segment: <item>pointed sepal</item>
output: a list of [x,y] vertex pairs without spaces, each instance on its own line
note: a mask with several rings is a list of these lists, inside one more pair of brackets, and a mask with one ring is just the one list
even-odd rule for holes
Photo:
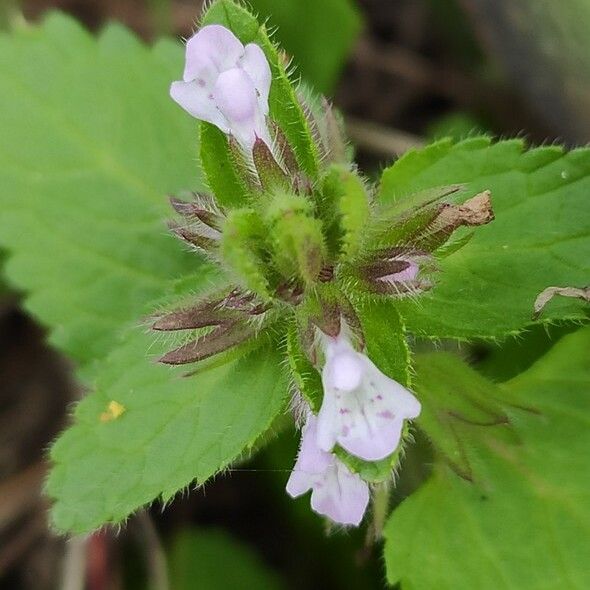
[[193,229],[182,225],[174,221],[170,221],[168,224],[168,228],[173,234],[184,242],[192,246],[198,250],[206,253],[216,250],[219,242],[217,236],[205,235],[197,228]]
[[231,314],[222,307],[223,299],[221,300],[207,300],[193,306],[186,307],[163,314],[152,324],[152,329],[158,331],[172,331],[201,328],[215,326],[219,325],[231,319]]
[[493,221],[494,217],[491,201],[491,191],[483,191],[459,205],[445,204],[440,205],[436,216],[428,226],[414,236],[411,241],[417,247],[431,252],[445,244],[455,230],[462,226],[471,227],[485,225]]
[[199,221],[213,230],[220,231],[223,223],[223,216],[216,204],[214,198],[209,195],[198,193],[192,193],[193,201],[185,201],[172,195],[169,199],[171,205],[174,210],[188,221]]
[[232,322],[217,326],[209,333],[187,343],[163,355],[159,360],[160,363],[172,365],[179,365],[188,364],[204,360],[212,356],[219,354],[247,341],[255,336],[255,332],[254,328],[243,322]]
[[252,149],[252,155],[255,168],[261,185],[264,190],[269,191],[276,189],[287,189],[289,186],[289,179],[287,175],[276,160],[270,149],[262,139],[257,138]]

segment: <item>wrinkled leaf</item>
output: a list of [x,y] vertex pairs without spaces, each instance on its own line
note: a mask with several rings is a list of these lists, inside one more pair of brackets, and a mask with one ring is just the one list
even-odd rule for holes
[[[578,149],[567,153],[555,145],[525,151],[520,139],[491,144],[489,139],[479,137],[454,144],[450,141],[440,141],[422,150],[410,152],[384,172],[380,193],[381,202],[401,201],[407,196],[430,188],[461,183],[470,194],[490,189],[495,220],[485,226],[476,228],[473,236],[463,247],[442,259],[434,288],[415,300],[409,299],[400,302],[399,308],[409,331],[431,337],[471,338],[476,337],[501,337],[521,330],[531,323],[531,309],[537,294],[548,285],[584,285],[590,275],[590,218],[587,214],[588,194],[590,190],[590,150]],[[547,322],[558,319],[578,319],[586,317],[583,303],[571,299],[553,302],[542,318]]]
[[166,232],[164,221],[171,213],[165,194],[199,186],[191,147],[195,141],[192,125],[168,97],[168,85],[182,66],[182,49],[166,41],[148,49],[119,26],[108,27],[96,41],[69,18],[53,14],[41,26],[17,30],[11,35],[0,35],[0,128],[3,134],[0,155],[0,245],[7,249],[6,278],[13,287],[25,293],[24,307],[51,330],[50,341],[82,363],[104,355],[115,342],[115,334],[129,321],[138,320],[149,300],[160,297],[168,280],[199,267],[199,258],[189,254]]

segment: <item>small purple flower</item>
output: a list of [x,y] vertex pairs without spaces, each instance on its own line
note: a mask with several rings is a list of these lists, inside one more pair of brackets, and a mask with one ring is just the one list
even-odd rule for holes
[[379,280],[388,283],[409,283],[415,280],[419,272],[419,265],[415,261],[411,260],[407,260],[408,266],[404,270],[379,277],[378,281]]
[[369,502],[369,487],[358,475],[354,474],[337,458],[332,454],[319,449],[317,442],[317,417],[310,413],[303,429],[299,454],[286,488],[289,495],[294,498],[312,490],[311,501],[311,506],[314,511],[329,518],[338,524],[359,526]]
[[271,142],[266,120],[271,79],[270,67],[262,49],[254,43],[244,46],[231,31],[221,25],[209,25],[200,30],[188,40],[186,48],[186,59],[183,81],[172,82],[170,96],[192,116],[215,125],[225,133],[233,135],[245,150],[250,151],[257,136],[270,146]]
[[367,461],[377,461],[393,453],[399,446],[404,420],[418,417],[421,410],[420,402],[404,387],[381,372],[367,356],[356,351],[342,332],[337,338],[325,337],[325,350],[326,362],[322,372],[322,379],[324,390],[324,400],[318,416],[318,444],[323,451],[330,451],[336,443],[353,455]]

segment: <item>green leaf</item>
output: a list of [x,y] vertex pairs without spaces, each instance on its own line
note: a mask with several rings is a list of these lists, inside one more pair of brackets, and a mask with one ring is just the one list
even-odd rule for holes
[[[590,217],[587,213],[590,188],[590,150],[578,149],[565,154],[559,147],[550,146],[524,151],[522,141],[516,140],[491,144],[489,139],[481,137],[454,144],[450,141],[441,141],[422,150],[409,153],[384,172],[380,194],[381,202],[396,201],[417,192],[440,186],[463,183],[471,194],[490,188],[496,220],[476,229],[473,238],[459,250],[441,260],[439,273],[433,290],[417,298],[400,301],[399,308],[409,331],[430,337],[470,338],[475,337],[501,337],[521,330],[531,323],[533,303],[537,294],[550,285],[586,285],[590,279]],[[543,320],[549,322],[559,319],[578,319],[587,317],[582,302],[568,300],[557,302],[546,310]]]
[[397,309],[397,302],[382,300],[366,303],[357,306],[357,310],[367,347],[366,353],[379,369],[388,376],[406,387],[410,386],[410,352],[406,338],[405,327]]
[[479,432],[484,433],[483,426],[496,431],[505,430],[509,420],[501,404],[501,398],[496,386],[473,370],[467,370],[462,360],[449,353],[420,354],[416,357],[415,368],[417,376],[414,386],[418,392],[423,407],[417,423],[428,436],[441,457],[463,478],[471,480],[475,477],[469,454],[470,439]]
[[[590,571],[587,566],[588,542],[590,531],[590,475],[587,458],[590,441],[588,418],[590,410],[590,328],[585,328],[565,337],[525,373],[496,389],[511,405],[504,408],[516,437],[504,437],[505,426],[473,426],[465,442],[475,475],[473,483],[461,478],[443,463],[437,463],[430,480],[395,510],[386,527],[385,559],[390,583],[401,581],[402,590],[506,589],[537,590],[552,588],[584,589],[590,586]],[[433,397],[441,391],[438,370],[431,371],[432,356],[418,366],[419,395],[428,387]],[[458,387],[473,386],[479,379],[466,364],[461,379],[455,365],[451,368],[452,380]],[[492,386],[488,384],[474,392],[485,398]]]
[[489,379],[496,382],[504,382],[522,373],[549,350],[561,337],[578,329],[579,325],[572,323],[563,324],[550,326],[539,324],[517,336],[509,338],[501,342],[487,342],[476,345],[475,353],[480,359],[475,366],[478,371]]
[[307,120],[296,96],[294,86],[289,79],[276,47],[270,40],[266,31],[266,27],[258,22],[256,18],[240,5],[232,0],[215,0],[205,13],[201,21],[201,25],[220,24],[228,28],[245,44],[253,42],[258,44],[263,50],[270,64],[273,80],[271,86],[269,100],[269,109],[271,118],[277,122],[287,137],[295,153],[300,166],[313,178],[317,177],[318,165],[318,155]]
[[[53,330],[51,340],[76,359],[86,363],[84,375],[97,389],[77,406],[75,424],[62,435],[51,451],[54,467],[46,489],[56,501],[53,511],[54,525],[61,530],[89,531],[107,522],[120,522],[138,507],[162,495],[167,498],[196,479],[200,484],[249,447],[264,432],[281,408],[286,389],[277,357],[271,350],[265,357],[249,355],[223,366],[212,367],[189,379],[181,379],[178,371],[151,363],[147,355],[163,352],[165,342],[135,329],[120,342],[116,336],[124,326],[136,321],[168,292],[172,279],[194,273],[186,288],[193,291],[209,280],[199,258],[186,252],[165,230],[164,221],[170,214],[165,193],[198,187],[194,158],[189,148],[194,142],[193,124],[168,97],[168,85],[182,68],[182,48],[167,42],[148,50],[120,27],[110,27],[97,41],[69,19],[54,14],[39,28],[28,28],[0,38],[0,124],[5,142],[0,153],[0,244],[8,250],[7,276],[12,285],[26,293],[25,307]],[[93,365],[87,362],[105,356],[104,360]]]
[[170,565],[171,587],[175,590],[226,590],[230,588],[239,588],[243,590],[277,590],[284,587],[277,576],[259,560],[255,553],[247,546],[234,539],[222,530],[206,529],[204,530],[188,530],[181,533],[175,538],[170,554]]
[[[97,377],[93,393],[82,400],[76,408],[75,423],[56,441],[50,453],[54,466],[47,484],[47,492],[55,501],[52,513],[53,525],[61,531],[88,532],[106,523],[119,523],[139,507],[162,496],[165,501],[195,480],[199,485],[232,461],[264,432],[283,407],[288,386],[281,368],[281,358],[275,346],[267,345],[234,361],[203,368],[190,378],[183,378],[183,370],[150,362],[150,357],[157,358],[167,349],[165,340],[154,342],[154,335],[135,329],[130,331],[117,349],[92,370]],[[125,410],[120,416],[112,416],[108,405],[114,401]]]
[[270,27],[277,27],[276,38],[294,57],[295,63],[299,66],[303,78],[321,92],[329,92],[334,86],[348,54],[352,48],[361,28],[361,20],[358,8],[349,0],[323,0],[319,2],[312,0],[283,0],[279,2],[271,0],[253,0],[251,4],[261,17],[268,17]]
[[199,258],[185,252],[165,230],[164,220],[171,215],[165,194],[199,186],[191,145],[195,143],[193,124],[168,97],[168,85],[182,68],[182,49],[167,41],[148,49],[118,25],[107,28],[97,41],[67,17],[53,14],[39,27],[28,27],[0,37],[0,127],[3,131],[0,152],[0,246],[7,249],[6,277],[13,287],[25,293],[24,307],[51,330],[50,340],[81,363],[102,356],[113,346],[118,329],[143,314],[146,302],[161,296],[168,280],[199,267]]

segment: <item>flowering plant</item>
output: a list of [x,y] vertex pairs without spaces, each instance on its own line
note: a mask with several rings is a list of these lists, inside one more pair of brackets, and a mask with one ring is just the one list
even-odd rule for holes
[[192,201],[171,200],[182,221],[171,226],[174,233],[219,268],[222,284],[190,305],[161,314],[152,327],[160,331],[198,330],[193,339],[164,355],[159,361],[169,364],[194,363],[267,337],[287,341],[294,410],[304,424],[300,454],[286,490],[294,496],[313,488],[312,508],[340,524],[359,524],[369,499],[368,485],[358,464],[350,471],[350,458],[363,462],[387,461],[381,478],[387,479],[399,460],[403,432],[408,437],[406,421],[420,415],[420,403],[408,389],[381,371],[363,352],[372,336],[364,333],[362,306],[405,297],[417,298],[433,285],[436,268],[434,252],[446,243],[458,227],[486,224],[493,219],[489,190],[458,206],[441,200],[461,190],[460,186],[446,187],[400,209],[380,206],[374,199],[374,191],[347,156],[339,121],[326,101],[315,108],[294,91],[289,98],[309,143],[303,147],[314,155],[313,167],[307,167],[268,106],[272,82],[271,69],[262,48],[254,42],[244,46],[230,30],[216,23],[203,27],[187,42],[184,80],[172,83],[170,94],[188,113],[226,135],[225,156],[243,192],[240,204],[225,204],[226,194],[195,194]]
[[[0,93],[0,120],[11,148],[2,156],[0,236],[8,282],[22,293],[25,307],[48,327],[50,341],[77,363],[79,379],[91,390],[75,407],[72,423],[51,446],[47,494],[52,499],[51,520],[57,531],[82,534],[123,522],[147,503],[169,504],[181,490],[205,487],[214,475],[236,467],[277,438],[289,451],[271,466],[283,479],[272,482],[284,500],[339,529],[369,528],[368,539],[383,539],[388,582],[419,589],[460,587],[465,578],[455,564],[469,564],[468,587],[549,587],[564,574],[572,588],[588,586],[578,542],[586,533],[588,430],[585,425],[590,377],[587,285],[590,274],[590,228],[586,214],[590,187],[590,151],[547,146],[529,150],[521,140],[494,141],[484,136],[441,140],[408,152],[374,178],[359,170],[339,112],[290,75],[289,61],[249,10],[234,0],[214,0],[185,46],[165,40],[148,49],[116,26],[95,39],[64,17],[51,16],[42,26],[1,38],[7,91]],[[11,83],[30,92],[18,110],[11,104]],[[523,538],[534,548],[535,559],[522,560]],[[569,548],[556,558],[556,545]]]

